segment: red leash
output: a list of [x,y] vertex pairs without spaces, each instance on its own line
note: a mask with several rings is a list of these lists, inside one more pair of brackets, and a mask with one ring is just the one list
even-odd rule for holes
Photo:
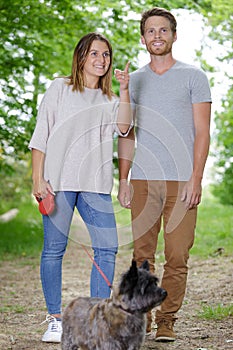
[[111,290],[112,286],[110,282],[107,277],[98,265],[94,260],[92,256],[89,252],[84,245],[81,244],[82,247],[85,251],[91,260],[93,264],[94,264],[96,268],[104,279],[107,284]]

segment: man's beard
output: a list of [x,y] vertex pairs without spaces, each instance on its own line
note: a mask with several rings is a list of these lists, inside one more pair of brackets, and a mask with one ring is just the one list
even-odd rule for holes
[[166,44],[161,50],[157,50],[151,45],[154,45],[149,43],[149,46],[147,43],[146,46],[148,51],[151,55],[158,56],[164,56],[170,53],[171,53],[172,49],[172,44],[167,44],[166,42]]

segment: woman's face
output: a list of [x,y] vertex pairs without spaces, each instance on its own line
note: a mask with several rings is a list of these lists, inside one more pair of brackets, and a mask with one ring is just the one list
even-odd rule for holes
[[110,52],[108,47],[107,44],[103,41],[98,40],[94,40],[91,45],[90,49],[87,55],[86,62],[85,62],[83,71],[86,78],[95,77],[100,77],[106,74],[109,68],[111,61]]

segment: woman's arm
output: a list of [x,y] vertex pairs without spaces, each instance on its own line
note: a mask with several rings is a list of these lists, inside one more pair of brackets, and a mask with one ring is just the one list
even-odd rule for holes
[[117,125],[122,134],[128,133],[127,132],[132,122],[132,113],[130,104],[130,100],[128,87],[129,81],[129,72],[128,74],[130,62],[128,62],[125,67],[124,71],[123,71],[116,69],[115,72],[115,76],[118,81],[119,81],[120,85],[120,102],[117,121]]
[[131,129],[127,137],[118,137],[118,152],[119,174],[119,182],[118,199],[121,205],[122,206],[126,208],[130,208],[131,196],[130,186],[128,182],[128,177],[134,155],[135,140],[134,129]]
[[49,192],[53,193],[53,190],[51,186],[44,178],[44,166],[45,154],[42,152],[36,149],[32,149],[32,171],[33,191],[33,195],[38,198],[45,198],[48,193]]

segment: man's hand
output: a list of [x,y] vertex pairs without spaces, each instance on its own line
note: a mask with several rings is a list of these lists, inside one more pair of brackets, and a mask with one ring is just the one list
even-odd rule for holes
[[131,195],[130,186],[127,180],[125,179],[123,179],[119,181],[119,188],[118,195],[117,197],[122,207],[127,208],[131,208],[131,203],[130,205],[131,199]]
[[201,183],[201,179],[197,179],[193,177],[191,177],[191,178],[186,184],[182,192],[181,201],[185,202],[185,206],[187,209],[191,209],[195,207],[201,202],[202,188]]

